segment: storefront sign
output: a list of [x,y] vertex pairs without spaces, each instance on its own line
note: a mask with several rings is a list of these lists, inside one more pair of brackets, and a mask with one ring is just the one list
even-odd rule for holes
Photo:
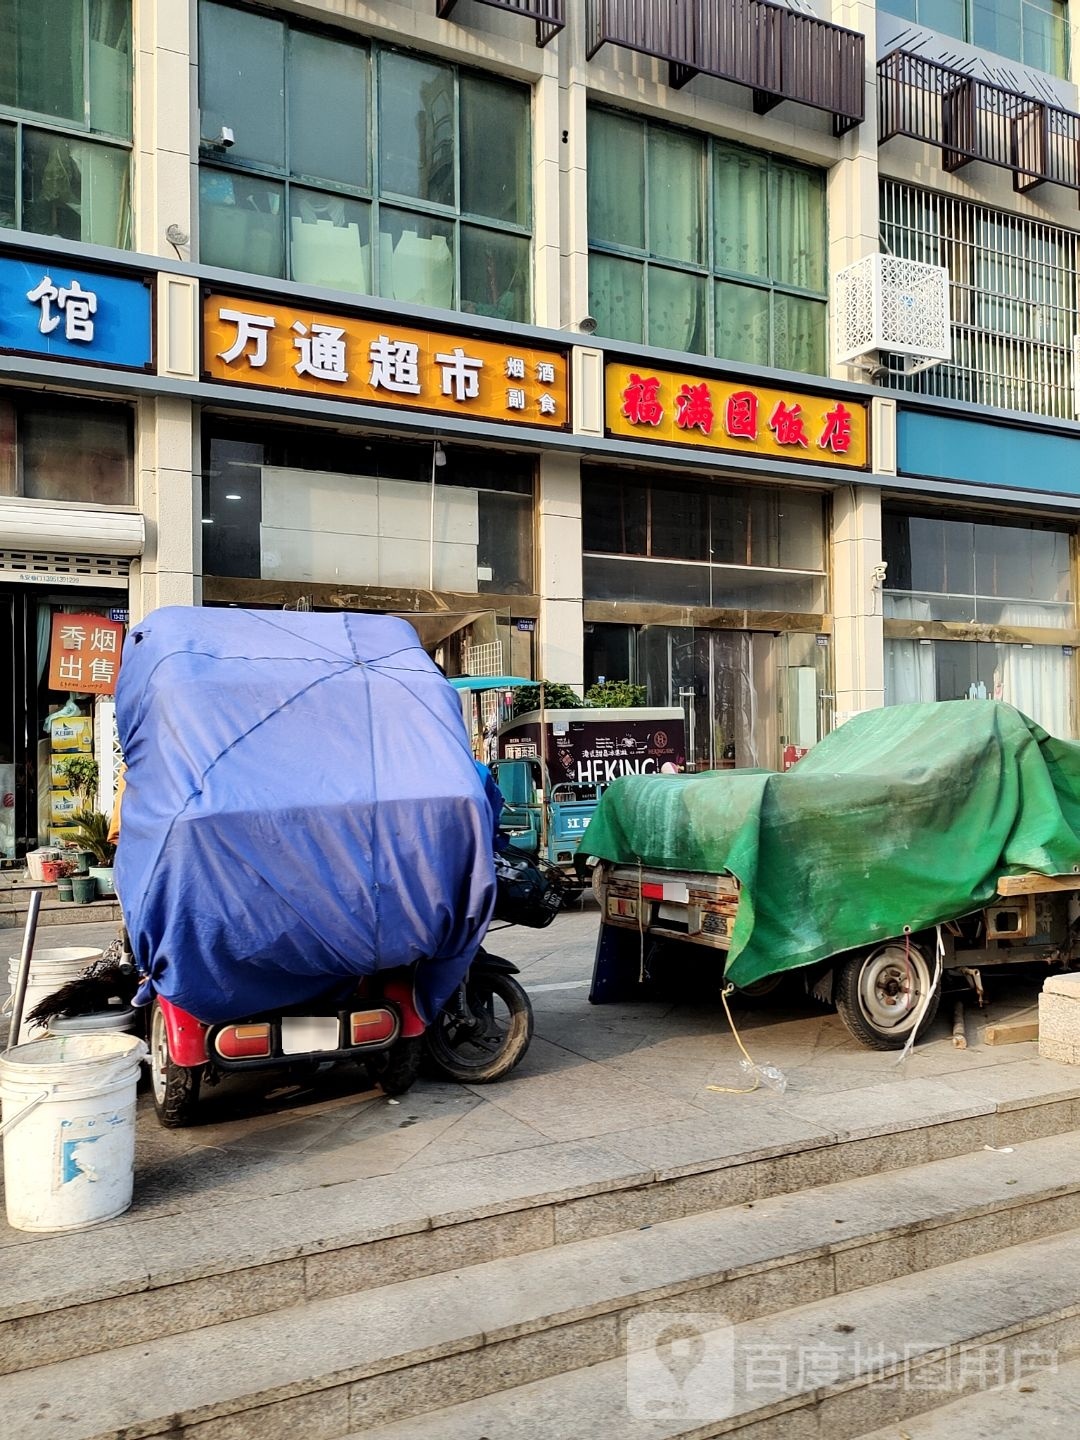
[[0,259],[0,350],[132,368],[148,368],[152,358],[151,286],[148,280],[73,267],[59,256],[44,260],[4,254]]
[[606,421],[608,434],[642,440],[690,445],[715,450],[856,468],[868,465],[868,416],[866,403],[793,391],[779,391],[759,385],[617,363],[606,366]]
[[49,675],[49,689],[86,694],[112,694],[115,688],[124,634],[123,625],[94,614],[71,614],[55,613],[52,618]]
[[214,294],[203,300],[204,373],[211,379],[377,405],[400,406],[471,418],[561,429],[569,424],[567,356],[564,351],[535,349],[513,340],[492,342],[457,334],[410,328],[392,319],[315,312],[302,308]]

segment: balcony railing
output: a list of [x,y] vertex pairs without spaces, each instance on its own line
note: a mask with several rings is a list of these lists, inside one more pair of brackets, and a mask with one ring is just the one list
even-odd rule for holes
[[1022,193],[1048,181],[1080,192],[1080,114],[999,86],[918,55],[897,49],[879,61],[880,144],[896,136],[904,136],[941,147],[943,169],[953,173],[974,160],[1011,170],[1015,190]]
[[669,62],[669,82],[677,89],[701,73],[751,88],[755,111],[764,113],[786,99],[831,113],[837,136],[859,124],[864,117],[864,35],[766,0],[586,0],[587,58],[591,59],[605,42],[619,45]]
[[[565,27],[565,0],[478,0],[495,8],[511,11],[535,20],[536,28],[536,45],[542,48]],[[439,18],[449,18],[458,0],[436,0],[436,13]]]

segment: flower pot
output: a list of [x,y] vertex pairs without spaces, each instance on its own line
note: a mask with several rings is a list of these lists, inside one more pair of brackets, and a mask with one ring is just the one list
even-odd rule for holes
[[93,851],[77,851],[75,857],[76,868],[75,873],[81,876],[88,875],[90,865],[93,864],[95,857]]
[[75,875],[71,880],[73,891],[73,898],[76,903],[83,904],[91,903],[96,899],[98,882],[95,877],[88,875]]
[[104,897],[113,897],[116,893],[113,881],[113,866],[91,866],[88,873],[96,880],[98,895]]
[[69,875],[64,875],[57,879],[57,899],[62,902],[70,902],[74,900],[73,883],[73,878]]
[[62,876],[64,872],[64,862],[58,858],[41,861],[42,882],[50,884],[56,883]]

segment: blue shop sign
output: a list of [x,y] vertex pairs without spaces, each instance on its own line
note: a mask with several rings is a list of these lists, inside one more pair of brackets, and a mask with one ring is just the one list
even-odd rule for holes
[[897,427],[898,472],[905,476],[954,481],[977,486],[1066,495],[1080,494],[1080,434],[1047,430],[1045,421],[1024,426],[901,407]]
[[61,256],[43,259],[0,255],[0,350],[131,368],[148,369],[152,360],[152,291],[149,281],[75,266]]

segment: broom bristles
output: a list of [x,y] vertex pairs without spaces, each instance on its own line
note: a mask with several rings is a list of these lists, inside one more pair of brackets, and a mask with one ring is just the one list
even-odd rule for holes
[[118,996],[125,1005],[133,998],[138,987],[138,980],[132,965],[121,962],[105,968],[98,962],[91,970],[66,984],[40,1001],[26,1017],[29,1023],[44,1025],[54,1016],[78,1016],[106,1009],[111,999]]

